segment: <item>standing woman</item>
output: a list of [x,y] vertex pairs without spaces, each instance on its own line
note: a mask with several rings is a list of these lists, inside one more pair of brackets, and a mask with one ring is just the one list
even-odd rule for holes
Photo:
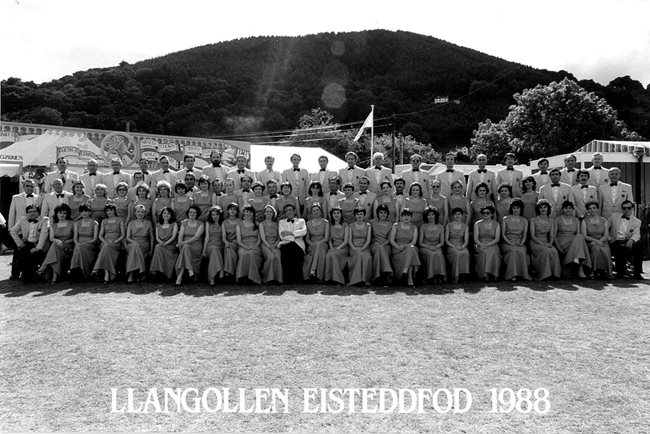
[[483,218],[474,224],[473,238],[475,245],[475,270],[478,278],[486,282],[498,280],[501,266],[501,256],[499,247],[500,235],[500,225],[493,219],[495,211],[494,207],[489,205],[484,207],[481,211]]
[[[470,206],[468,198],[464,195],[462,182],[456,181],[451,184],[451,194],[447,197],[448,211],[447,215],[451,216],[453,210],[459,207],[463,212],[463,222],[469,225],[474,224],[469,221],[470,211]],[[450,216],[450,220],[454,220],[451,218]]]
[[74,182],[72,187],[73,195],[67,197],[67,203],[71,210],[70,219],[74,222],[78,221],[81,217],[79,209],[80,205],[88,203],[91,197],[85,194],[85,186],[83,182],[79,180]]
[[325,273],[325,281],[328,282],[332,281],[339,285],[344,285],[345,281],[343,271],[347,264],[349,237],[348,225],[344,222],[341,208],[335,207],[330,210],[330,232],[329,249],[326,256]]
[[116,207],[116,211],[117,217],[122,219],[125,225],[131,220],[131,212],[130,206],[131,202],[128,196],[128,192],[129,188],[127,182],[119,182],[116,187],[116,191],[117,195],[113,200]]
[[277,220],[277,213],[274,207],[269,204],[264,208],[264,215],[265,219],[260,223],[260,228],[261,248],[264,259],[264,263],[262,271],[262,279],[264,283],[269,283],[274,282],[279,283],[283,283],[281,256],[281,252],[278,244],[280,240],[279,233],[279,228]]
[[380,182],[380,193],[377,197],[374,203],[373,207],[373,215],[377,217],[377,211],[379,206],[383,205],[387,207],[388,213],[387,221],[392,225],[397,219],[397,204],[396,200],[391,183],[387,181]]
[[505,216],[509,215],[510,205],[513,199],[512,194],[513,189],[511,185],[506,183],[502,183],[497,187],[498,198],[496,204],[496,220],[500,223]]
[[[392,248],[392,264],[395,277],[400,281],[405,282],[410,287],[414,287],[415,281],[415,276],[421,264],[418,255],[416,244],[418,240],[418,229],[416,225],[412,223],[412,213],[409,208],[403,208],[400,213],[400,221],[393,225],[389,238]],[[411,184],[412,188],[416,183]]]
[[355,222],[355,211],[358,206],[359,199],[353,196],[354,192],[354,185],[351,183],[346,183],[343,187],[344,198],[339,199],[338,206],[341,210],[344,222],[349,225]]
[[298,196],[292,196],[292,184],[288,182],[283,182],[280,187],[281,196],[276,200],[275,205],[276,210],[278,214],[278,221],[286,218],[284,207],[288,204],[293,205],[296,213],[296,217],[300,217],[300,204]]
[[447,260],[450,269],[449,274],[452,283],[457,284],[460,278],[469,274],[469,267],[470,261],[469,252],[467,248],[469,240],[469,232],[468,227],[464,222],[464,209],[459,207],[451,209],[451,216],[452,220],[445,226],[445,243],[447,246]]
[[586,276],[585,268],[590,269],[592,265],[587,246],[584,237],[580,232],[580,222],[576,216],[574,206],[571,201],[564,201],[562,204],[562,214],[556,217],[556,226],[555,245],[559,253],[562,264],[562,273],[563,277],[570,277],[575,274],[575,270],[577,267],[577,276],[584,279]]
[[[448,207],[447,198],[440,194],[441,188],[441,182],[437,180],[432,181],[431,188],[431,197],[427,199],[428,205],[436,209],[439,216],[438,220],[443,229],[448,220],[448,216],[447,211]],[[442,232],[444,233],[444,228]]]
[[313,181],[309,186],[307,194],[309,196],[305,199],[304,206],[304,218],[306,222],[312,219],[311,211],[314,204],[319,204],[321,211],[321,217],[326,216],[327,214],[327,199],[323,195],[323,191],[321,183],[317,181]]
[[408,195],[405,199],[400,210],[400,221],[401,219],[403,209],[409,209],[412,217],[410,222],[419,228],[423,223],[423,218],[424,210],[428,205],[427,201],[423,196],[422,187],[419,182],[414,182],[409,186]]
[[230,204],[234,203],[238,206],[238,210],[242,208],[242,199],[240,195],[236,193],[234,180],[231,178],[227,178],[224,182],[224,186],[225,192],[219,196],[217,205],[223,210],[225,209],[227,214],[228,213],[227,209]]
[[538,194],[536,190],[536,181],[534,177],[530,176],[524,178],[522,182],[522,192],[521,199],[523,202],[523,210],[522,215],[529,221],[536,216],[536,206],[538,199]]
[[78,275],[80,278],[87,279],[91,276],[98,252],[97,243],[99,231],[99,224],[91,218],[92,209],[90,204],[82,204],[79,208],[81,219],[75,222],[74,227],[74,247],[70,267],[70,271],[73,276]]
[[470,205],[471,215],[470,222],[469,224],[473,226],[476,222],[482,219],[481,210],[486,206],[490,205],[493,207],[495,206],[493,202],[488,198],[488,185],[482,182],[477,185],[474,190],[475,195],[475,199],[471,201]]
[[224,242],[224,276],[226,277],[235,276],[237,268],[238,259],[237,228],[240,222],[239,215],[239,205],[234,202],[227,205],[226,211],[227,216],[222,225],[222,239]]
[[388,220],[389,212],[389,207],[385,204],[380,204],[375,211],[375,218],[370,221],[372,236],[371,245],[373,277],[373,282],[386,286],[391,285],[393,272],[391,260],[391,247],[389,237],[393,224]]
[[204,224],[198,218],[200,211],[199,207],[192,204],[187,211],[187,218],[181,223],[178,238],[177,246],[180,250],[178,259],[175,266],[177,278],[174,286],[181,286],[184,274],[187,270],[188,275],[196,281],[200,272],[202,255]]
[[501,224],[502,236],[501,248],[505,264],[505,280],[516,281],[518,277],[527,280],[532,280],[528,272],[529,263],[526,246],[526,240],[528,232],[528,221],[522,216],[522,212],[525,208],[523,201],[518,198],[514,198],[510,205],[510,215],[505,216]]
[[312,203],[309,213],[311,219],[306,223],[307,231],[305,238],[307,252],[304,258],[304,263],[303,272],[305,280],[311,280],[324,281],[325,275],[325,261],[328,249],[329,235],[330,230],[328,221],[323,218],[323,210],[320,203]]
[[[171,202],[172,202],[172,208],[174,211],[176,217],[177,225],[181,225],[184,220],[188,218],[188,210],[193,204],[192,198],[187,195],[188,188],[184,182],[177,182],[175,186],[175,195]],[[200,214],[200,208],[199,211]]]
[[259,232],[259,226],[255,219],[255,209],[250,205],[245,205],[242,214],[242,219],[236,227],[236,234],[238,249],[238,260],[236,274],[236,282],[239,283],[251,282],[257,284],[261,284],[260,268],[263,262],[260,247],[261,242]]
[[444,227],[440,222],[440,215],[437,208],[433,207],[427,207],[424,213],[424,223],[420,229],[418,242],[419,248],[419,257],[424,269],[423,277],[426,283],[432,282],[438,284],[445,282],[447,277],[445,259],[444,254],[442,249],[445,243],[445,234]]
[[223,259],[223,251],[224,247],[222,229],[222,225],[224,217],[222,210],[217,205],[210,208],[205,226],[205,236],[203,248],[203,256],[209,259],[207,272],[207,276],[210,286],[214,286],[217,278],[224,278]]
[[112,204],[112,202],[107,196],[107,185],[100,183],[95,185],[95,196],[88,202],[91,207],[91,218],[99,224],[106,218],[105,208],[107,204]]
[[551,203],[544,199],[540,199],[535,206],[536,216],[530,220],[530,248],[532,265],[536,275],[539,280],[545,280],[551,278],[559,279],[561,275],[561,266],[558,253],[554,246],[555,242],[556,224],[554,220],[550,217],[551,209]]
[[255,214],[255,221],[259,223],[264,220],[265,216],[264,215],[265,208],[269,202],[269,196],[263,196],[264,188],[263,184],[259,182],[255,182],[251,188],[253,194],[248,200],[247,204],[253,207]]
[[59,205],[54,209],[53,224],[50,225],[49,232],[50,245],[45,258],[39,270],[39,272],[44,274],[51,284],[55,284],[63,277],[67,275],[74,246],[74,225],[70,218],[70,207],[64,203]]
[[612,256],[609,244],[610,226],[609,222],[603,217],[599,216],[599,204],[594,201],[590,201],[585,206],[587,214],[581,223],[581,231],[587,243],[592,263],[593,274],[591,276],[592,278],[598,276],[608,278],[612,278]]
[[139,274],[138,281],[144,281],[146,276],[147,266],[147,262],[151,255],[153,250],[154,240],[154,232],[152,222],[146,219],[147,210],[144,204],[137,204],[134,209],[135,219],[128,223],[126,234],[125,242],[127,253],[126,269],[127,277],[127,283],[133,283],[137,272]]
[[365,208],[356,208],[354,212],[355,221],[348,226],[350,244],[348,264],[349,268],[349,280],[348,285],[370,286],[372,279],[372,259],[369,247],[372,235],[370,223],[364,221],[366,213]]
[[130,210],[131,220],[135,220],[137,218],[135,215],[135,209],[138,205],[142,205],[145,209],[145,213],[144,220],[152,222],[152,218],[153,202],[149,197],[150,192],[149,187],[145,184],[139,184],[135,189],[135,199],[131,202],[130,206]]
[[160,180],[156,185],[156,197],[153,202],[152,209],[152,215],[160,224],[160,216],[161,211],[165,208],[171,208],[172,204],[171,191],[171,185],[166,180]]
[[198,206],[201,211],[199,216],[199,220],[204,223],[207,221],[208,217],[211,207],[215,204],[213,200],[213,194],[210,190],[210,181],[207,175],[201,175],[198,180],[198,191],[195,192],[193,196],[193,203]]
[[176,241],[178,233],[178,227],[176,223],[173,209],[170,207],[163,207],[158,215],[156,230],[156,243],[151,260],[150,273],[156,276],[163,275],[169,280],[172,279],[178,257],[178,250]]
[[116,266],[119,255],[122,248],[122,242],[125,236],[125,229],[123,219],[117,217],[117,212],[116,207],[112,202],[105,206],[104,211],[107,217],[101,223],[99,235],[99,239],[101,243],[101,248],[92,272],[96,273],[103,272],[103,280],[106,285],[116,277]]

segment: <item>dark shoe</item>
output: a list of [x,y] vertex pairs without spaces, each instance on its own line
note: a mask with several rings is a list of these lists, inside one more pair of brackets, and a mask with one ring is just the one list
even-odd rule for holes
[[633,277],[633,279],[638,280],[645,280],[643,276],[640,274],[634,274]]

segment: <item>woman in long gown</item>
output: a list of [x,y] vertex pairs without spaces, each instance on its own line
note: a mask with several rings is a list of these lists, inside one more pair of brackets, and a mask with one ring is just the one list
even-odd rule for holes
[[591,269],[591,260],[586,242],[583,235],[580,232],[580,222],[575,215],[575,209],[572,201],[565,201],[562,205],[562,214],[556,217],[556,227],[555,245],[559,253],[562,265],[562,273],[563,277],[571,277],[575,275],[575,271],[577,268],[577,276],[581,278],[586,278],[586,273],[585,269]]
[[184,182],[177,182],[175,186],[175,195],[171,202],[171,206],[174,211],[176,218],[177,225],[179,225],[179,229],[182,223],[188,216],[188,212],[189,208],[193,205],[193,200],[188,194],[188,188]]
[[428,205],[426,198],[423,197],[423,192],[420,183],[414,182],[409,186],[408,195],[404,200],[399,212],[400,220],[402,216],[402,210],[408,208],[410,211],[412,216],[411,223],[415,225],[418,229],[423,223],[423,218],[424,210]]
[[482,213],[483,219],[474,224],[473,238],[475,245],[475,270],[478,278],[487,282],[498,280],[501,266],[501,256],[499,248],[500,234],[500,225],[493,219],[495,211],[494,207],[488,205],[482,209]]
[[365,208],[356,208],[354,212],[355,221],[348,226],[349,237],[350,243],[348,263],[349,271],[349,280],[348,285],[361,285],[370,286],[372,279],[372,257],[369,248],[371,240],[371,227],[369,223],[364,221],[366,213]]
[[255,220],[255,210],[250,204],[243,207],[242,220],[236,228],[236,233],[238,249],[238,261],[236,275],[236,280],[238,283],[249,282],[260,284],[262,283],[260,272],[263,262],[260,246],[261,242],[259,232],[259,225]]
[[475,199],[470,202],[470,206],[471,216],[469,223],[472,227],[478,221],[482,219],[481,210],[482,212],[483,207],[490,205],[493,207],[495,207],[494,203],[488,198],[488,193],[489,189],[487,184],[482,182],[477,185],[474,189]]
[[[451,216],[454,209],[459,208],[463,211],[462,219],[463,223],[470,225],[474,225],[469,221],[470,217],[470,206],[469,199],[464,195],[464,191],[462,183],[460,181],[456,181],[450,185],[451,191],[450,195],[447,197],[448,215]],[[450,221],[454,219],[450,217]]]
[[224,277],[234,277],[236,273],[238,260],[238,250],[236,229],[240,222],[239,215],[239,205],[235,202],[234,202],[227,205],[226,211],[227,217],[223,222],[222,227],[222,239],[224,243]]
[[322,210],[321,217],[328,215],[328,203],[327,198],[323,196],[323,191],[321,183],[316,181],[310,183],[309,188],[307,193],[308,195],[304,202],[304,213],[303,217],[305,220],[307,222],[313,218],[311,214],[313,204],[319,204]]
[[393,224],[388,220],[389,212],[389,207],[385,204],[381,204],[376,209],[375,213],[376,217],[370,221],[372,234],[372,238],[370,247],[372,256],[373,283],[385,286],[392,284],[392,277],[393,273],[391,259],[391,247],[389,237]]
[[211,207],[215,205],[213,201],[214,196],[210,189],[210,181],[209,176],[203,175],[198,178],[198,191],[195,192],[193,196],[193,204],[197,205],[201,211],[198,219],[202,222],[206,224]]
[[117,217],[122,219],[125,225],[131,220],[131,211],[130,207],[131,201],[128,196],[129,185],[125,182],[119,182],[116,187],[117,196],[113,200],[114,205],[115,203]]
[[501,224],[501,246],[505,267],[505,272],[504,279],[514,281],[518,278],[526,280],[531,280],[528,270],[529,266],[529,262],[526,245],[526,240],[528,232],[528,221],[521,215],[525,207],[521,199],[515,197],[510,204],[510,214],[504,218]]
[[200,271],[202,256],[204,225],[198,218],[201,209],[195,205],[190,205],[187,211],[187,218],[182,222],[179,230],[177,247],[179,248],[179,255],[175,267],[177,278],[174,286],[181,286],[185,272],[196,282]]
[[347,264],[349,237],[348,225],[343,220],[342,211],[339,207],[335,207],[330,210],[330,232],[329,249],[326,256],[326,261],[325,282],[333,282],[339,285],[344,285],[345,281],[343,271]]
[[329,222],[323,218],[323,211],[320,203],[313,203],[310,211],[311,219],[306,223],[307,233],[304,239],[306,244],[306,253],[304,259],[303,273],[305,280],[315,280],[321,282],[325,279],[325,259],[327,254],[329,238]]
[[416,274],[421,264],[418,255],[418,250],[416,246],[418,239],[418,227],[410,221],[413,215],[409,208],[403,208],[400,212],[400,221],[393,224],[389,237],[392,249],[391,263],[396,280],[400,282],[404,282],[410,287],[414,287]]
[[102,221],[106,218],[105,207],[108,204],[112,204],[112,202],[107,196],[107,186],[101,183],[95,184],[95,194],[93,198],[88,202],[92,209],[91,214],[91,218],[101,225]]
[[278,244],[280,240],[279,235],[279,229],[277,219],[277,213],[274,207],[269,204],[264,208],[264,215],[265,219],[260,223],[260,237],[262,242],[261,246],[262,254],[264,258],[264,262],[262,270],[262,279],[264,283],[283,283],[281,256],[281,252]]
[[217,206],[212,206],[209,210],[208,216],[205,225],[205,234],[203,250],[203,257],[208,258],[207,277],[210,286],[214,286],[217,279],[221,279],[224,277],[223,254],[224,245],[222,235],[222,225],[224,217],[221,209]]
[[156,229],[156,240],[157,244],[155,245],[151,261],[150,272],[156,276],[164,275],[168,280],[172,280],[175,269],[175,265],[178,259],[177,237],[178,233],[178,227],[175,220],[175,215],[173,209],[168,206],[162,208],[159,212]]
[[502,183],[497,187],[498,198],[496,202],[496,216],[495,220],[500,223],[505,216],[509,215],[510,205],[513,199],[512,196],[512,186],[506,183]]
[[103,280],[106,285],[115,279],[118,258],[123,246],[122,242],[125,236],[125,232],[124,221],[118,217],[115,204],[110,203],[105,206],[104,211],[107,217],[101,223],[99,235],[99,239],[101,243],[101,248],[94,266],[93,273],[103,273]]
[[[153,230],[153,225],[152,221],[153,215],[152,213],[153,209],[153,201],[149,198],[150,192],[149,187],[145,184],[139,184],[135,189],[135,196],[134,200],[130,204],[130,211],[131,221],[132,221],[138,218],[135,215],[135,210],[138,205],[142,205],[145,209],[145,213],[144,220],[149,221],[152,225],[152,232]],[[128,231],[128,224],[127,229]]]
[[449,265],[449,277],[455,285],[470,272],[469,267],[470,261],[469,252],[467,248],[469,240],[469,232],[468,227],[464,222],[464,208],[457,207],[451,210],[451,217],[452,221],[447,224],[445,228],[445,243],[447,247],[447,253],[446,257]]
[[599,277],[612,278],[612,256],[609,244],[610,228],[609,222],[603,217],[599,216],[599,204],[594,201],[587,203],[585,207],[587,211],[587,214],[581,223],[581,231],[587,243],[592,263],[592,267],[593,273],[591,277]]
[[157,183],[156,188],[156,197],[152,205],[152,217],[156,219],[156,222],[160,223],[159,220],[160,214],[163,209],[167,207],[171,209],[172,205],[171,186],[166,180],[162,180]]
[[427,199],[429,207],[434,207],[438,211],[439,215],[439,224],[443,226],[447,223],[448,219],[447,210],[448,209],[447,198],[440,194],[441,189],[441,185],[440,181],[436,179],[431,184],[431,197]]
[[139,275],[138,281],[144,281],[146,276],[147,268],[147,263],[153,251],[154,239],[154,232],[152,222],[146,219],[147,211],[145,204],[137,204],[134,209],[135,219],[128,224],[126,234],[125,242],[127,254],[126,268],[127,278],[127,283],[133,283],[136,276]]
[[551,209],[551,203],[544,199],[540,199],[535,206],[536,216],[529,221],[530,241],[529,245],[530,249],[532,266],[538,279],[543,280],[554,278],[559,279],[561,275],[561,266],[558,253],[554,246],[555,242],[555,221],[550,217]]
[[85,184],[79,180],[75,181],[72,187],[73,195],[67,197],[67,203],[71,210],[70,219],[74,222],[78,221],[81,217],[79,209],[80,205],[88,203],[91,197],[85,194]]
[[523,203],[523,210],[522,215],[529,221],[536,216],[536,206],[538,199],[538,194],[536,191],[536,182],[533,176],[529,176],[524,178],[522,182],[522,192],[521,199]]
[[263,221],[265,217],[264,215],[264,211],[269,202],[269,197],[263,195],[264,188],[263,184],[259,182],[255,182],[251,188],[253,195],[248,199],[247,204],[253,207],[255,214],[255,221],[259,223]]
[[293,188],[291,183],[287,182],[283,182],[280,186],[280,190],[281,196],[276,200],[275,205],[276,211],[278,215],[278,221],[287,218],[285,213],[284,208],[287,204],[292,204],[296,212],[296,217],[300,217],[300,201],[298,197],[292,193]]
[[67,275],[74,246],[74,225],[70,218],[70,207],[64,203],[57,206],[54,210],[53,222],[49,228],[49,232],[50,246],[39,270],[51,284],[55,284],[63,277]]
[[92,209],[89,203],[80,205],[80,213],[81,219],[74,223],[74,247],[70,267],[71,275],[86,279],[90,278],[97,257],[98,251],[97,243],[99,231],[99,224],[91,218]]
[[354,185],[351,183],[346,183],[343,187],[343,192],[345,196],[338,201],[338,207],[341,209],[343,217],[345,223],[349,225],[355,222],[355,210],[357,209],[359,200],[353,196],[354,192]]
[[386,181],[382,181],[380,184],[380,193],[377,197],[374,203],[373,208],[373,215],[377,217],[377,210],[380,205],[386,206],[388,210],[388,214],[387,221],[392,225],[397,219],[397,206],[396,199],[394,193],[393,188],[390,182]]
[[444,231],[444,227],[440,222],[440,214],[437,208],[433,207],[429,207],[425,209],[424,218],[424,223],[420,229],[418,242],[419,248],[419,255],[422,266],[421,271],[423,279],[427,283],[431,282],[435,284],[439,284],[445,282],[447,277],[446,268],[445,257],[442,249],[445,243]]

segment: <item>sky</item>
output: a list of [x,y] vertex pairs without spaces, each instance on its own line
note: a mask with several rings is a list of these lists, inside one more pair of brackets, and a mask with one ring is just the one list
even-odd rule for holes
[[579,79],[592,79],[604,85],[616,77],[628,75],[646,86],[650,85],[650,0],[428,0],[372,1],[330,0],[318,2],[271,0],[15,0],[0,0],[0,39],[2,46],[0,65],[0,79],[15,77],[39,83],[91,68],[117,66],[122,60],[131,63],[198,46],[250,36],[293,36],[326,32],[343,32],[375,29],[402,30],[431,36],[508,60],[543,69],[569,71]]

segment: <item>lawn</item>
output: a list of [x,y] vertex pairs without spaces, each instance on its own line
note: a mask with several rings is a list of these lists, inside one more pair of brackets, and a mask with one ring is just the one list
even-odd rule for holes
[[[26,286],[9,280],[8,255],[0,259],[0,431],[298,431],[591,432],[647,432],[650,428],[650,285],[639,281],[587,282],[468,284],[450,294],[435,293],[432,288],[365,289],[311,285],[302,287],[228,286],[210,289],[192,284],[177,292],[171,285],[143,284],[135,286],[120,284],[105,286],[94,283]],[[153,387],[188,388],[289,388],[289,413],[264,414],[185,412],[135,414],[111,413],[111,387],[122,392],[133,387],[141,401]],[[468,412],[439,414],[428,404],[424,413],[361,414],[303,413],[302,388],[467,388],[474,399]],[[548,389],[551,408],[546,414],[491,411],[490,388]]]

